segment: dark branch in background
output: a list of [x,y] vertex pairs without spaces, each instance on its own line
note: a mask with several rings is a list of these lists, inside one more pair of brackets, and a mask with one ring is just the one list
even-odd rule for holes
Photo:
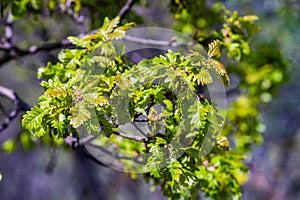
[[71,6],[72,1],[71,0],[67,0],[66,5],[64,5],[60,3],[58,5],[59,10],[63,12],[69,16],[73,21],[74,19],[74,22],[78,24],[80,30],[80,34],[79,37],[84,35],[85,32],[83,24],[85,19],[84,16],[80,15],[78,15],[72,11]]
[[[59,42],[53,43],[46,43],[40,46],[34,45],[26,49],[22,49],[13,43],[13,22],[11,13],[9,13],[5,25],[5,38],[0,38],[0,50],[4,51],[3,57],[0,57],[0,68],[4,64],[12,60],[23,56],[32,55],[39,52],[44,51],[49,51],[57,49],[64,47],[69,47],[73,46],[69,41],[65,39]],[[0,86],[0,95],[3,96],[11,101],[16,105],[16,109],[7,114],[5,110],[2,106],[0,101],[0,110],[5,116],[4,122],[0,126],[0,133],[7,128],[13,119],[17,117],[20,111],[26,111],[30,110],[30,106],[23,101],[18,96],[13,90]],[[59,4],[58,9],[66,14],[70,17],[79,25],[80,29],[80,35],[77,37],[82,37],[85,33],[83,24],[84,20],[84,16],[78,15],[74,13],[70,7],[72,2],[71,0],[67,0],[65,5]],[[96,136],[90,135],[86,137],[78,139],[73,137],[69,136],[64,139],[65,143],[73,148],[79,149],[85,147],[83,146],[96,138]],[[122,159],[131,160],[137,163],[145,164],[137,159],[139,158],[132,158],[121,155],[114,152],[111,152],[102,147],[94,145],[95,147],[99,149],[103,152],[118,159]],[[46,172],[50,173],[55,166],[57,161],[58,153],[55,147],[51,152],[51,158],[47,166]],[[137,0],[128,0],[126,4],[122,8],[118,14],[122,20],[132,7]],[[117,132],[113,133],[121,137],[137,141],[145,141],[149,140],[145,137],[142,137],[129,135],[122,133]],[[91,159],[101,164],[96,158]],[[94,156],[88,153],[89,158]],[[90,34],[90,32],[85,34]]]
[[5,109],[1,103],[0,101],[0,112],[4,114],[6,117],[8,114]]
[[1,132],[7,128],[13,119],[17,117],[20,111],[26,111],[30,110],[30,106],[20,99],[16,93],[12,90],[2,86],[0,86],[0,95],[3,96],[11,101],[17,106],[15,110],[11,111],[8,115],[5,115],[5,117],[4,121],[0,126],[0,132]]
[[13,29],[13,23],[11,11],[10,13],[9,11],[7,19],[5,23],[5,33],[6,41],[5,45],[7,45],[9,47],[13,46],[12,45]]
[[134,119],[133,122],[149,122],[149,119]]
[[[133,161],[137,163],[144,164],[146,163],[140,161],[136,159],[131,157],[127,157],[117,153],[109,151],[103,147],[96,145],[90,142],[96,138],[96,136],[90,135],[89,136],[79,139],[79,142],[76,137],[69,136],[64,139],[65,143],[71,147],[75,149],[77,149],[83,147],[87,144],[93,147],[94,148],[98,149],[104,153],[111,156],[116,158],[117,159],[124,159]],[[140,141],[147,140],[147,138],[143,138],[138,136],[132,136],[117,132],[113,133],[127,139],[132,139],[136,141]],[[88,153],[92,159],[90,160],[96,161],[97,163],[101,161],[99,161],[90,154]]]
[[164,46],[177,47],[182,45],[186,45],[190,46],[194,45],[192,43],[184,44],[180,44],[176,43],[176,38],[172,38],[168,41],[164,40],[157,40],[141,38],[127,35],[122,39],[124,39],[131,42],[147,45]]
[[142,164],[146,164],[144,162],[140,161],[136,158],[124,156],[120,154],[110,151],[100,146],[98,146],[94,144],[90,144],[92,147],[100,150],[106,154],[107,154],[117,159],[121,159],[130,160],[136,163]]
[[121,132],[115,132],[113,133],[126,139],[128,139],[133,140],[138,142],[143,141],[147,141],[149,140],[145,137],[138,136],[125,134]]
[[38,52],[43,51],[49,51],[60,48],[65,47],[69,47],[73,46],[70,41],[69,41],[65,39],[60,42],[54,43],[47,43],[40,46],[36,46],[34,45],[25,50],[23,50],[19,48],[14,46],[9,48],[3,47],[5,46],[0,46],[0,50],[4,50],[8,52],[8,53],[1,58],[0,59],[0,66],[8,62],[13,59],[24,56],[28,55],[32,55]]
[[96,138],[97,137],[93,135],[89,135],[89,136],[79,139],[79,140],[78,142],[77,138],[71,136],[67,136],[64,140],[66,144],[73,148],[79,148],[77,147],[82,146],[86,144]]
[[[64,47],[69,47],[73,46],[68,40],[64,39],[62,41],[54,43],[46,43],[40,46],[36,46],[34,45],[30,47],[27,49],[22,49],[18,47],[13,45],[12,40],[12,16],[10,13],[7,19],[5,30],[6,32],[6,40],[2,39],[1,37],[0,50],[6,51],[5,52],[5,53],[0,59],[0,69],[3,64],[4,64],[12,60],[13,59],[18,58],[23,56],[32,55],[41,51],[49,51],[57,49]],[[80,33],[79,37],[84,35],[84,29],[83,25],[84,17],[80,15],[81,16],[77,16],[70,8],[72,1],[68,0],[66,4],[66,6],[61,5],[60,3],[59,8],[59,9],[63,11],[75,21],[80,27]],[[126,4],[122,8],[119,13],[120,19],[123,19],[125,15],[129,12],[133,5],[137,0],[128,0]],[[87,33],[85,34],[90,34],[96,31],[94,30]]]
[[[65,143],[69,146],[73,148],[79,148],[77,147],[82,146],[90,142],[96,138],[98,137],[93,135],[88,135],[87,137],[81,138],[78,141],[76,137],[68,136],[64,139]],[[133,140],[138,142],[143,141],[147,141],[149,140],[145,137],[137,136],[133,135],[129,135],[121,132],[113,132],[113,134],[117,135],[126,139],[128,139]]]
[[[7,18],[5,22],[4,31],[5,33],[4,37],[1,37],[0,44],[0,50],[3,50],[4,52],[3,58],[8,57],[9,57],[10,52],[13,46],[13,23],[12,16],[11,12],[9,12]],[[1,62],[0,60],[0,64],[1,66]]]
[[127,2],[122,8],[119,12],[118,15],[120,18],[120,20],[122,20],[126,14],[130,11],[135,2],[137,2],[137,0],[128,0]]

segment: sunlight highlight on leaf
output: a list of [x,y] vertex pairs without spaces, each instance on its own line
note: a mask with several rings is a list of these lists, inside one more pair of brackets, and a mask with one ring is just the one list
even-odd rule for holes
[[220,42],[219,40],[215,40],[209,44],[208,57],[209,58],[213,58],[211,57],[218,56],[220,53]]

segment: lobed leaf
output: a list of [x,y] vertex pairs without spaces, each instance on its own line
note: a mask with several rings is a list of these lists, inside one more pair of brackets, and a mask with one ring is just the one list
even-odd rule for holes
[[44,117],[48,110],[46,109],[42,109],[37,106],[34,106],[31,110],[26,112],[26,113],[23,117],[22,122],[22,126],[26,128],[27,129],[32,131],[41,127],[43,121],[43,117]]
[[197,83],[198,84],[204,86],[202,85],[206,85],[209,84],[213,82],[213,80],[208,70],[207,69],[203,69],[203,67],[199,72],[199,74],[195,75],[195,76]]
[[211,57],[218,56],[220,53],[220,42],[219,40],[215,40],[209,44],[208,57],[209,58],[213,58]]
[[76,128],[80,127],[83,123],[89,119],[90,119],[91,115],[87,108],[86,104],[83,102],[77,102],[71,109],[71,116],[69,116],[70,124],[75,128]]

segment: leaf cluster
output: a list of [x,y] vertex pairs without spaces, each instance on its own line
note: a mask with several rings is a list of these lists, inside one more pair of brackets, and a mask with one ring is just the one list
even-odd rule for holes
[[[97,137],[95,144],[104,149],[108,143],[112,143],[118,147],[109,155],[116,155],[127,170],[141,162],[146,164],[149,177],[160,183],[166,195],[175,198],[182,196],[186,198],[194,197],[198,194],[197,190],[199,186],[209,197],[223,189],[226,195],[238,191],[238,184],[235,172],[231,172],[232,169],[216,164],[217,157],[224,154],[229,150],[228,138],[218,135],[224,121],[219,112],[209,100],[195,95],[196,87],[211,84],[214,76],[224,84],[229,86],[229,78],[224,66],[212,57],[220,56],[220,42],[216,40],[210,43],[207,58],[196,52],[192,52],[186,56],[169,50],[165,55],[142,61],[136,65],[126,64],[122,56],[117,51],[113,41],[121,39],[132,24],[119,25],[119,17],[112,20],[105,19],[103,25],[97,32],[80,38],[72,37],[67,38],[78,48],[72,49],[64,49],[58,55],[59,63],[48,63],[46,67],[41,67],[38,72],[38,77],[46,79],[41,83],[45,93],[38,99],[38,104],[25,114],[22,121],[22,126],[37,137],[50,137],[59,145],[68,136],[76,137],[78,141],[86,135],[93,134]],[[134,124],[137,119],[145,118],[149,128],[147,133],[141,132],[146,139],[137,139],[122,129],[123,125],[130,123]],[[209,191],[202,188],[202,182],[211,184],[207,177],[218,177],[218,174],[234,177],[229,183],[217,183],[206,186],[214,190]],[[240,158],[231,157],[232,162],[240,162]]]

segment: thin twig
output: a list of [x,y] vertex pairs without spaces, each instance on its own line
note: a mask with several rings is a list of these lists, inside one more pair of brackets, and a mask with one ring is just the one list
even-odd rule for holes
[[[64,139],[65,143],[73,148],[77,148],[76,149],[87,144],[95,148],[97,148],[104,152],[105,153],[118,159],[122,159],[131,160],[138,163],[143,164],[145,164],[144,163],[133,158],[128,157],[118,154],[114,152],[111,152],[104,148],[100,146],[99,146],[89,142],[93,140],[97,137],[96,136],[90,135],[88,136],[80,139],[78,143],[78,141],[77,138],[70,136],[69,136]],[[128,135],[124,134],[120,133],[122,134],[117,133],[122,137],[124,137],[129,139],[133,139],[137,141],[140,141],[141,138],[137,137],[132,137]]]
[[[46,43],[38,47],[38,46],[34,45],[25,50],[23,50],[15,46],[11,47],[4,45],[0,46],[0,50],[8,51],[9,53],[0,58],[0,66],[6,63],[15,58],[16,58],[28,55],[32,55],[41,51],[49,51],[60,48],[65,47],[71,47],[73,46],[69,40],[64,39],[60,42],[52,43]],[[146,39],[132,36],[126,35],[123,39],[128,41],[146,45],[167,46],[176,47],[180,46],[185,45],[191,46],[193,44],[187,43],[189,44],[179,44],[174,41],[174,38],[169,41],[160,40]],[[94,32],[92,31],[87,34]]]
[[134,119],[133,122],[149,122],[149,119]]
[[24,111],[30,110],[30,106],[21,99],[19,97],[14,91],[8,88],[1,86],[0,87],[0,95],[1,95],[12,101],[13,103],[17,105],[17,107]]
[[92,135],[87,135],[89,136],[79,139],[79,142],[76,137],[68,136],[64,139],[65,143],[71,147],[74,148],[79,148],[77,147],[82,146],[88,143],[96,138],[96,136]]
[[5,117],[4,121],[0,126],[0,132],[1,132],[7,128],[13,119],[17,117],[20,111],[26,111],[30,110],[30,106],[21,99],[18,96],[14,91],[8,88],[1,86],[0,87],[0,95],[3,96],[13,102],[17,107],[16,109],[12,111],[6,116]]
[[133,36],[127,35],[123,38],[123,39],[128,41],[140,44],[147,45],[162,46],[175,47],[185,46],[190,47],[194,45],[196,43],[193,41],[186,43],[181,44],[176,42],[176,37],[172,37],[170,40],[161,40],[147,39]]
[[64,5],[60,3],[58,6],[59,9],[70,17],[74,22],[78,24],[80,31],[80,35],[78,36],[83,36],[84,32],[85,32],[83,24],[85,19],[83,15],[78,15],[73,11],[72,11],[70,7],[72,2],[73,1],[68,0],[66,3],[66,5]]
[[169,41],[161,40],[157,40],[141,38],[128,35],[127,35],[122,39],[129,41],[141,44],[148,45],[165,46],[173,46],[171,47],[179,46],[175,43],[174,39],[172,39]]
[[0,133],[6,129],[6,127],[7,129],[10,123],[11,123],[13,119],[17,117],[20,111],[20,109],[16,109],[16,110],[11,111],[7,117],[6,115],[6,119],[5,117],[4,121],[0,126]]
[[108,150],[103,147],[93,144],[88,144],[91,146],[98,149],[107,154],[117,159],[121,159],[130,160],[136,163],[141,164],[145,164],[145,162],[140,161],[136,158],[124,156],[115,152],[112,152]]
[[120,18],[120,20],[122,20],[126,14],[130,11],[135,2],[137,2],[137,0],[128,0],[127,2],[122,8],[119,12],[118,15]]
[[13,30],[13,21],[11,12],[9,12],[7,18],[6,22],[5,23],[5,32],[6,42],[7,46],[12,46]]
[[39,46],[34,45],[25,50],[23,50],[17,47],[13,47],[7,48],[2,46],[1,49],[4,50],[9,50],[10,53],[6,55],[5,55],[1,58],[0,59],[0,66],[6,63],[15,58],[21,57],[22,56],[31,55],[37,53],[41,51],[48,51],[64,47],[69,47],[73,46],[69,40],[68,40],[65,39],[60,42],[54,43],[46,43],[38,47]]
[[124,138],[133,140],[139,142],[143,141],[147,141],[149,140],[145,137],[138,136],[125,134],[121,132],[114,132],[114,134],[118,135]]
[[0,95],[5,97],[10,100],[14,103],[18,100],[17,99],[15,95],[15,92],[12,90],[8,88],[1,86],[0,87]]
[[[27,49],[22,49],[16,46],[11,45],[7,45],[7,42],[2,44],[2,46],[0,43],[0,50],[6,51],[6,54],[0,58],[0,67],[11,60],[20,57],[30,55],[37,53],[41,51],[49,51],[60,48],[65,47],[69,47],[73,46],[69,40],[63,39],[62,41],[54,43],[47,43],[40,46],[36,46],[34,45],[30,47]],[[127,12],[129,12],[136,0],[128,0],[128,1],[120,11],[118,15],[119,15],[121,19],[122,19]],[[68,6],[64,7],[66,8],[59,8],[62,9],[67,9],[66,14],[76,21],[79,25],[83,25],[84,16],[76,16],[74,12],[67,8]],[[90,34],[95,32],[97,30],[93,30],[85,34],[86,35]],[[78,37],[83,36],[82,32]],[[6,29],[8,30],[7,35],[8,34],[10,29]],[[10,38],[8,37],[6,36],[6,38]],[[72,1],[67,1],[70,2]]]
[[5,109],[1,103],[0,101],[0,112],[3,113],[7,118],[8,114]]

